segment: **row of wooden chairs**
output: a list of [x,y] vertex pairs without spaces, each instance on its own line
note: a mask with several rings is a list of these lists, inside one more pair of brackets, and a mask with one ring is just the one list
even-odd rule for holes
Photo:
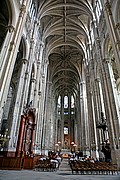
[[119,174],[118,173],[117,165],[111,163],[105,162],[98,162],[92,163],[92,162],[76,161],[72,161],[71,160],[70,165],[72,171],[72,175],[75,171],[77,175],[78,174],[80,173],[81,174],[107,174],[105,175],[113,174],[111,175],[115,174]]
[[56,163],[54,162],[50,162],[50,160],[48,159],[44,160],[39,160],[38,164],[37,164],[34,166],[34,170],[41,171],[56,171],[57,170]]

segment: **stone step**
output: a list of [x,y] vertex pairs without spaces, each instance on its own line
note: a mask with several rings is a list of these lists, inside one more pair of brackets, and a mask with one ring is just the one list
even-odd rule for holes
[[71,169],[68,163],[68,159],[64,158],[63,159],[60,165],[59,170],[60,171],[71,171]]

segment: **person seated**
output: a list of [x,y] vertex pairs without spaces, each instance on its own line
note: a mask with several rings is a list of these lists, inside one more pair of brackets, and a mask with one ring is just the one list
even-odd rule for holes
[[61,157],[58,155],[57,154],[56,161],[57,159],[60,164],[61,162]]
[[94,158],[92,156],[90,159],[90,162],[95,163]]
[[51,159],[50,162],[54,164],[55,168],[59,168],[59,164],[58,160],[54,159]]

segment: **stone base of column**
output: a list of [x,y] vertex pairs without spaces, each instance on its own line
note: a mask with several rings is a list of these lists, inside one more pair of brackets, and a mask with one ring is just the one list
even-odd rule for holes
[[112,162],[113,164],[117,164],[118,170],[120,170],[120,150],[118,149],[116,150],[111,150],[111,154]]
[[95,158],[93,159],[95,160],[99,160],[99,155],[98,150],[92,150],[91,155],[91,157]]

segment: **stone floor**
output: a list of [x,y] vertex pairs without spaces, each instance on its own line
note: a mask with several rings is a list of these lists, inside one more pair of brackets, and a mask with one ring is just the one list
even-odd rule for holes
[[111,175],[88,175],[72,174],[70,167],[68,164],[68,160],[64,158],[59,168],[59,170],[51,172],[46,172],[31,170],[22,170],[18,171],[8,170],[0,170],[0,180],[103,180],[101,179],[108,180],[120,180],[120,172],[119,174]]
[[56,171],[52,172],[40,172],[32,170],[23,170],[19,171],[7,170],[0,170],[0,180],[104,180],[102,179],[107,180],[120,180],[120,173],[117,175],[75,175],[77,174],[73,175],[72,175],[71,171],[61,171],[59,170],[55,172]]

